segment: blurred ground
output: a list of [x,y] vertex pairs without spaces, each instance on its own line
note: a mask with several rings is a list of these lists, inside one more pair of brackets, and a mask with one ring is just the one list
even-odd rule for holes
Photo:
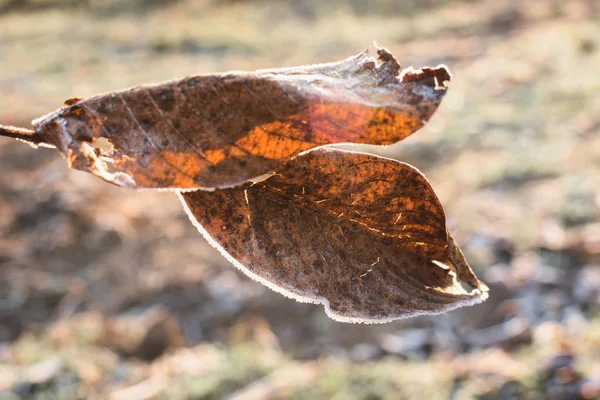
[[558,399],[600,399],[600,2],[579,0],[361,1],[132,0],[127,2],[87,0],[0,0],[0,123],[27,126],[30,120],[60,107],[63,100],[199,73],[286,66],[336,60],[359,52],[374,41],[391,49],[404,66],[447,64],[454,74],[450,92],[430,124],[408,140],[385,149],[367,149],[414,164],[427,175],[447,210],[450,227],[480,277],[491,286],[491,298],[484,304],[437,317],[426,317],[377,326],[346,325],[327,320],[321,307],[293,302],[247,279],[206,243],[189,222],[174,194],[119,189],[83,173],[70,171],[56,152],[0,138],[0,399],[36,398],[193,399],[414,399]]

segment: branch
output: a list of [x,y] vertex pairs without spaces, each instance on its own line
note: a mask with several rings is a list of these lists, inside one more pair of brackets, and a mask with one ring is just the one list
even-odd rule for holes
[[8,137],[20,140],[35,145],[46,144],[45,140],[36,132],[33,130],[28,129],[9,126],[0,125],[0,136]]

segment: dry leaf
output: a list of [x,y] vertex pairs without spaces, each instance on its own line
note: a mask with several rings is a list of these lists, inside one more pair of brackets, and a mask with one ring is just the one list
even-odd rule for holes
[[65,107],[33,122],[36,131],[0,125],[0,135],[57,147],[72,168],[88,171],[112,183],[126,187],[186,190],[207,189],[179,194],[191,219],[208,240],[242,271],[273,289],[298,300],[323,304],[329,316],[344,322],[383,322],[423,314],[436,314],[486,300],[488,288],[478,280],[446,228],[444,210],[425,177],[410,165],[370,155],[328,149],[308,150],[323,145],[346,142],[386,145],[403,139],[422,127],[435,111],[445,93],[450,74],[444,66],[403,70],[387,49],[378,49],[379,63],[364,53],[340,62],[292,68],[200,76],[103,95],[86,100],[76,98],[65,101]]
[[272,170],[299,153],[321,145],[344,142],[385,145],[399,141],[419,129],[433,114],[445,93],[450,74],[444,66],[414,70],[410,68],[404,70],[387,50],[378,49],[379,64],[365,52],[340,62],[310,66],[190,77],[178,81],[142,86],[119,92],[110,93],[85,100],[76,98],[67,100],[64,108],[34,121],[35,134],[5,130],[4,135],[53,145],[62,152],[71,168],[90,172],[120,186],[137,188],[208,189],[232,187]]
[[265,180],[230,189],[181,193],[182,200],[190,217],[200,231],[220,252],[245,273],[276,291],[300,301],[324,304],[328,316],[346,322],[383,322],[423,314],[438,314],[462,306],[478,303],[487,298],[487,287],[477,279],[446,228],[443,208],[425,177],[411,165],[371,155],[330,149],[318,149],[299,156]]

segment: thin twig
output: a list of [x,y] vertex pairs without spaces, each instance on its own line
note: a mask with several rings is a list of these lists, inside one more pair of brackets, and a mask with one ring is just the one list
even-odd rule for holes
[[33,130],[28,129],[9,126],[0,125],[0,136],[3,136],[21,140],[34,145],[45,144],[45,140],[36,132]]

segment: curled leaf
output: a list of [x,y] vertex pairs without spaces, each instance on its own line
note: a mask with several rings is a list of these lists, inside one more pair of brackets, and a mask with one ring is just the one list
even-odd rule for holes
[[89,172],[117,185],[136,188],[207,189],[232,187],[273,170],[299,153],[318,146],[343,142],[385,145],[399,141],[419,129],[433,114],[445,93],[450,76],[445,66],[403,69],[387,50],[378,48],[379,62],[369,57],[366,52],[339,62],[311,66],[189,77],[185,79],[110,93],[84,100],[76,98],[67,100],[62,109],[34,121],[35,133],[44,142],[55,146],[64,154],[70,167]]
[[189,216],[204,236],[226,257],[249,276],[283,294],[301,301],[324,304],[328,316],[346,322],[383,322],[423,314],[439,314],[455,308],[480,302],[487,298],[487,287],[477,279],[455,242],[447,231],[443,208],[425,177],[411,165],[371,155],[330,149],[318,149],[297,157],[265,180],[247,184],[231,189],[179,193]]

